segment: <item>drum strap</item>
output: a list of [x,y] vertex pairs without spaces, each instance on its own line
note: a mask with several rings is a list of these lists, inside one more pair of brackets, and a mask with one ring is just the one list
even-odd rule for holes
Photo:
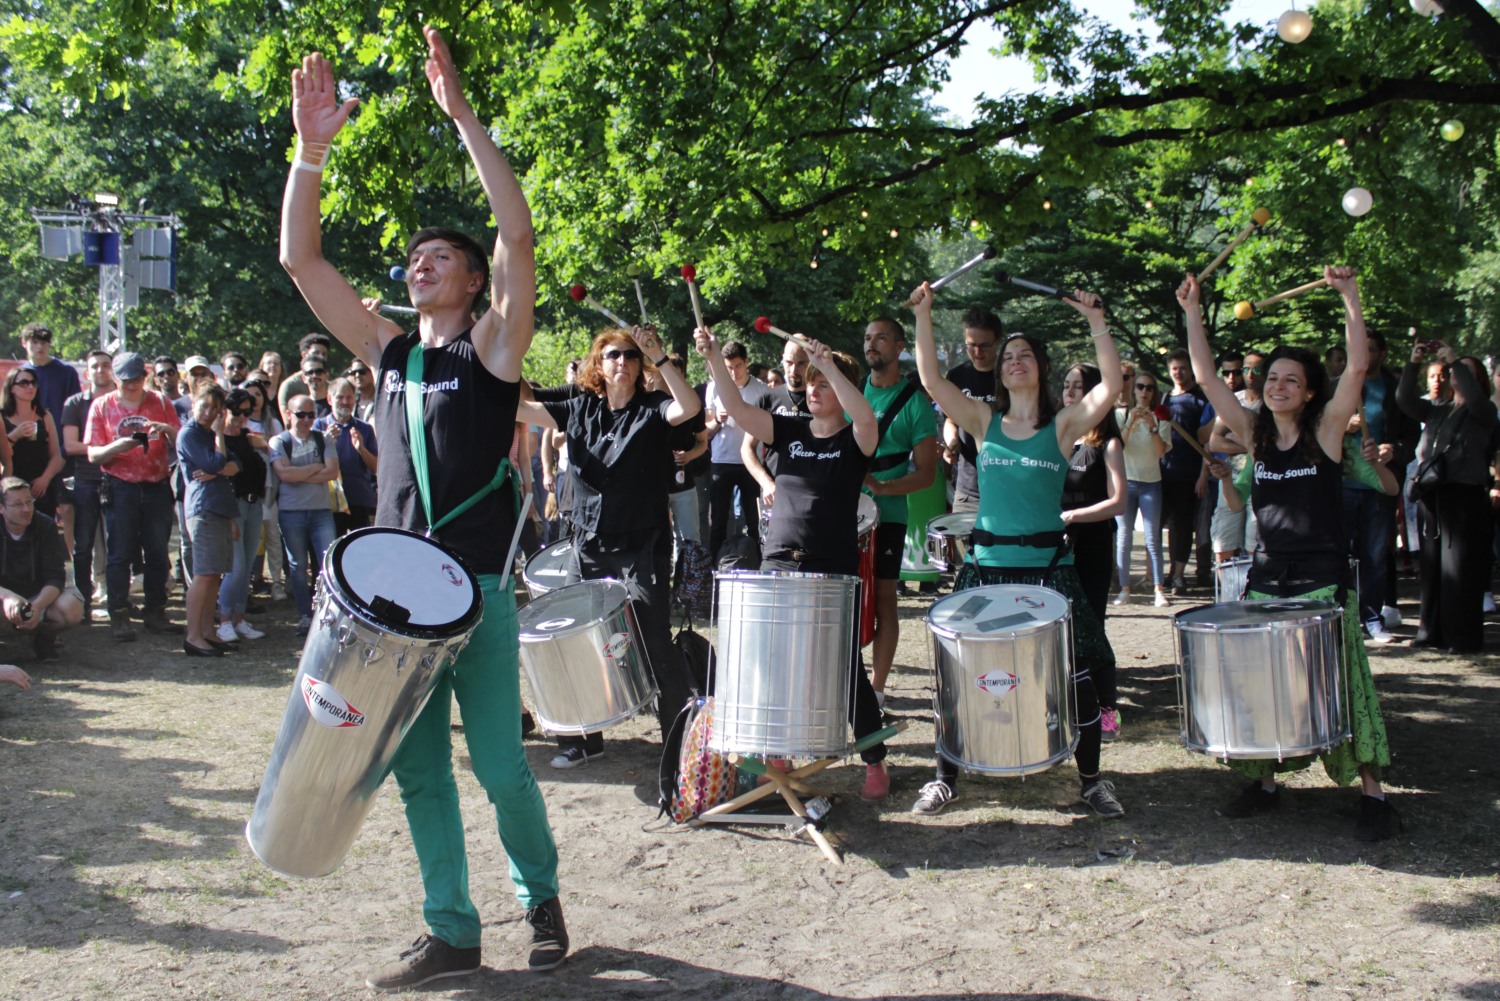
[[520,521],[522,502],[509,458],[502,458],[497,469],[488,484],[434,522],[431,503],[426,434],[423,416],[425,399],[422,389],[424,366],[423,346],[419,338],[408,355],[406,370],[405,412],[409,447],[420,499],[430,535],[470,509],[489,494],[496,491],[509,479],[516,518]]

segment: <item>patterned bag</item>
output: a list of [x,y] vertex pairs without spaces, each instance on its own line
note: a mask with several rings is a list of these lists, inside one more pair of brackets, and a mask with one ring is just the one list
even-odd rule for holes
[[709,746],[713,724],[713,701],[711,697],[694,700],[692,715],[681,745],[680,764],[670,814],[676,823],[685,823],[711,808],[733,797],[737,783],[737,770],[725,755]]
[[674,600],[678,605],[686,608],[691,616],[698,619],[707,620],[711,613],[713,592],[713,562],[710,552],[700,543],[685,540],[679,546],[674,593]]

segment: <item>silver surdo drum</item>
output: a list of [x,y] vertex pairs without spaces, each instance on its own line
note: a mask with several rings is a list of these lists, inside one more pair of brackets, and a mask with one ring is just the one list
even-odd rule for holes
[[534,554],[526,561],[522,574],[523,582],[531,599],[535,599],[566,584],[573,553],[574,545],[570,538],[553,543]]
[[612,580],[588,580],[552,590],[531,601],[519,612],[520,654],[540,727],[552,733],[578,735],[600,731],[640,712],[656,696],[657,689],[626,584]]
[[956,512],[932,519],[928,524],[926,539],[928,561],[941,572],[955,572],[964,561],[972,545],[972,534],[977,521],[977,512]]
[[716,574],[717,636],[714,682],[715,697],[713,747],[721,751],[794,758],[817,758],[842,755],[848,747],[848,713],[858,582],[855,576],[786,572],[739,572]]
[[1040,585],[1003,584],[964,590],[937,601],[924,619],[932,636],[936,688],[935,705],[938,750],[948,759],[967,771],[995,775],[1024,775],[1042,771],[1070,756],[1078,740],[1071,671],[1073,638],[1071,608],[1066,596]]
[[[1248,583],[1248,576],[1253,560],[1253,556],[1245,555],[1215,562],[1214,592],[1215,603],[1231,602],[1241,600],[1246,594]],[[1359,561],[1351,557],[1349,561],[1352,588],[1357,594],[1359,586]]]
[[1173,623],[1178,649],[1179,696],[1182,709],[1182,739],[1188,749],[1226,759],[1278,759],[1316,753],[1339,745],[1349,738],[1348,709],[1342,687],[1342,610],[1329,601],[1296,600],[1254,600],[1194,607],[1175,614]]
[[878,506],[874,498],[866,494],[860,493],[857,505],[857,537],[862,540],[868,535],[875,530],[879,523],[879,517]]
[[293,875],[309,877],[331,874],[345,856],[368,812],[402,737],[425,705],[442,671],[457,658],[481,618],[482,600],[478,584],[457,555],[424,536],[389,528],[365,528],[342,537],[326,550],[310,629],[280,728],[246,832],[251,849],[268,866]]

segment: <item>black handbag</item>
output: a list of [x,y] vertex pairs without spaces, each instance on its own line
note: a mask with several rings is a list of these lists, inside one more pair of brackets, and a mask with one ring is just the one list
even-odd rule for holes
[[1435,437],[1432,455],[1420,462],[1412,477],[1407,496],[1408,501],[1415,503],[1424,502],[1438,486],[1446,482],[1448,478],[1446,458],[1455,441],[1458,429],[1467,411],[1459,408],[1456,420],[1452,420],[1451,413]]

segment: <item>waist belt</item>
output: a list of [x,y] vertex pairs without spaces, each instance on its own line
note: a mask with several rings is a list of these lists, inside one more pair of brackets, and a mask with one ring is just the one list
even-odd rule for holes
[[995,535],[977,527],[972,533],[972,542],[977,545],[990,546],[1007,545],[1037,548],[1057,548],[1064,544],[1066,534],[1062,531],[1056,531],[1019,535]]

